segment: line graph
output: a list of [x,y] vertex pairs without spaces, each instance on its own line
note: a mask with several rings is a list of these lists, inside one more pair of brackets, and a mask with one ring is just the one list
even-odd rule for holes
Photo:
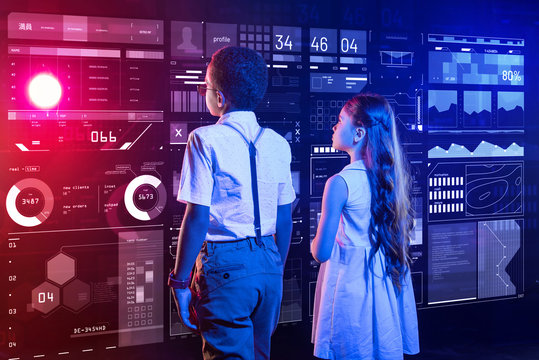
[[516,295],[516,287],[506,269],[517,252],[520,248],[521,238],[521,230],[517,221],[513,220],[499,220],[497,221],[486,221],[478,223],[478,294],[479,298],[487,298],[501,296]]

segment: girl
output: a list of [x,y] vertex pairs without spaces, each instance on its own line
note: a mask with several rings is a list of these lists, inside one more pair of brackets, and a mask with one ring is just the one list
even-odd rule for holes
[[315,356],[325,359],[367,359],[394,360],[403,358],[403,353],[414,354],[419,353],[417,318],[410,272],[409,241],[413,224],[409,196],[409,178],[396,132],[396,126],[392,110],[386,99],[380,95],[360,94],[348,101],[340,112],[338,123],[333,128],[333,148],[347,152],[352,160],[341,172],[328,179],[324,190],[321,215],[318,231],[310,247],[314,258],[321,263],[316,289],[312,338]]

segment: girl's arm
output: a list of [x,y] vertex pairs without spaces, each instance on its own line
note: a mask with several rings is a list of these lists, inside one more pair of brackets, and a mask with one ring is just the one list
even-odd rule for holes
[[342,211],[348,196],[348,191],[347,186],[343,178],[337,174],[328,179],[325,185],[322,201],[322,212],[316,235],[311,245],[311,251],[314,258],[321,263],[327,261],[331,255]]

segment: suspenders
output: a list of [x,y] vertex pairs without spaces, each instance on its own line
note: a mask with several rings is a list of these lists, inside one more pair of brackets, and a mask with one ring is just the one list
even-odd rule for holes
[[257,180],[256,159],[256,150],[255,145],[263,133],[265,128],[261,127],[254,141],[249,141],[240,131],[230,124],[226,123],[222,123],[222,125],[228,126],[237,132],[242,138],[248,146],[249,150],[250,161],[251,179],[251,184],[253,201],[254,207],[254,223],[256,238],[256,244],[260,246],[261,242],[261,236],[260,213],[259,207],[258,188]]

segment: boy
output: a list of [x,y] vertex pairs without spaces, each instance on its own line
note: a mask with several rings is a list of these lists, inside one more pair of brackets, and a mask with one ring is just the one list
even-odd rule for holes
[[[202,335],[204,359],[270,359],[270,338],[278,322],[282,292],[282,274],[290,243],[292,227],[291,204],[295,198],[291,180],[290,165],[291,157],[290,148],[286,140],[270,129],[261,129],[252,110],[261,102],[267,86],[267,67],[262,57],[253,50],[237,47],[225,47],[215,53],[208,67],[204,86],[199,86],[199,92],[206,97],[206,103],[212,115],[220,117],[217,124],[198,128],[190,134],[183,163],[178,200],[188,204],[179,235],[175,269],[170,275],[169,283],[173,288],[178,311],[184,324]],[[188,276],[197,258],[191,283]],[[189,305],[193,310],[190,318]]]

